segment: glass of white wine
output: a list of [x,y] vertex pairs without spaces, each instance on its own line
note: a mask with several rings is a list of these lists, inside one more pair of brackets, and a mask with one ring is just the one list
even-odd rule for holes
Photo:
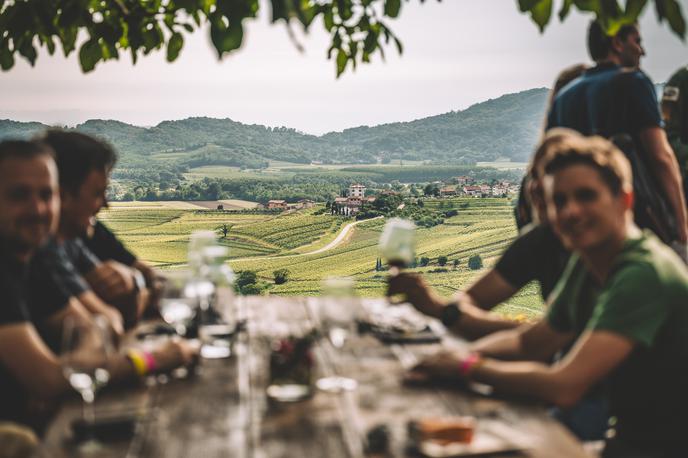
[[69,381],[70,385],[81,395],[83,402],[83,419],[87,435],[80,447],[82,451],[88,452],[101,450],[103,446],[95,438],[91,433],[92,427],[95,422],[95,410],[94,403],[97,390],[107,384],[109,380],[109,362],[115,351],[112,336],[107,325],[107,321],[102,317],[96,317],[93,323],[79,322],[70,318],[65,319],[63,325],[61,364],[65,378]]
[[415,256],[415,225],[411,221],[398,218],[392,218],[386,224],[381,235],[379,243],[380,252],[391,267],[400,268],[406,267],[412,264]]

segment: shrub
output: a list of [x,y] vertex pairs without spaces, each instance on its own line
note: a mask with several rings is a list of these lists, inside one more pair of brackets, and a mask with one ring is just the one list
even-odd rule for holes
[[430,258],[423,256],[425,257],[421,257],[419,262],[419,266],[424,267],[428,265],[430,261]]
[[286,283],[290,274],[289,270],[285,268],[280,269],[276,270],[273,272],[274,280],[275,284],[282,284]]
[[438,265],[441,266],[445,266],[448,261],[448,257],[446,256],[439,256],[438,259]]
[[468,261],[468,267],[472,270],[477,270],[482,268],[483,266],[483,262],[481,256],[478,254],[471,256]]

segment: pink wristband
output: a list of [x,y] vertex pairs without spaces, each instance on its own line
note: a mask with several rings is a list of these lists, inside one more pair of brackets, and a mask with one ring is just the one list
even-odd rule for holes
[[466,359],[462,361],[459,367],[459,372],[462,377],[467,377],[474,367],[479,363],[481,359],[479,353],[471,353]]
[[141,353],[146,365],[147,373],[151,373],[156,371],[157,369],[157,363],[155,359],[151,353],[147,351],[142,351]]

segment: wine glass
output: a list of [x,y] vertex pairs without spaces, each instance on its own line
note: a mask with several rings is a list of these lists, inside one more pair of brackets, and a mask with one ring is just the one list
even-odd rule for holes
[[343,349],[349,333],[355,331],[357,316],[359,312],[359,304],[354,292],[354,284],[352,278],[342,278],[332,277],[324,281],[323,296],[319,304],[318,315],[324,331],[332,348],[328,353],[333,375],[323,377],[316,382],[317,387],[323,391],[330,392],[353,391],[357,386],[357,382],[350,378],[336,375],[337,367],[336,360],[339,352]]
[[95,422],[95,412],[94,403],[97,390],[109,382],[109,362],[114,352],[113,340],[107,325],[107,320],[103,317],[97,316],[93,323],[79,322],[69,317],[64,320],[63,326],[61,364],[64,376],[75,390],[81,395],[83,402],[82,418],[85,424],[86,438],[81,445],[81,449],[88,452],[100,450],[103,446],[92,436],[92,426]]
[[171,325],[180,336],[185,336],[187,333],[187,326],[189,322],[193,317],[197,306],[197,294],[193,285],[190,280],[190,275],[186,272],[167,272],[163,280],[163,284],[159,302],[159,307],[160,313],[164,321]]
[[382,256],[386,258],[389,265],[393,267],[400,268],[411,265],[414,259],[415,253],[415,225],[411,221],[398,218],[392,218],[386,224],[380,237],[379,246]]

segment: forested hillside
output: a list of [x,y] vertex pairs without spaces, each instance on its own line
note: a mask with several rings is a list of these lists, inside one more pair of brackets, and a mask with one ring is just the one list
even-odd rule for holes
[[[265,168],[270,159],[304,164],[319,160],[325,163],[373,163],[390,159],[421,160],[437,163],[472,164],[478,161],[490,161],[500,158],[509,158],[514,161],[526,161],[532,151],[541,124],[547,89],[533,89],[476,104],[463,111],[456,111],[414,121],[388,124],[372,127],[358,127],[317,137],[286,128],[244,124],[228,119],[192,118],[176,121],[165,121],[151,128],[138,127],[117,121],[91,120],[77,126],[77,130],[103,137],[115,145],[121,154],[120,172],[136,174],[142,168],[161,167],[173,173],[188,168],[209,165],[223,165],[247,168]],[[39,123],[27,123],[5,120],[0,122],[0,138],[30,136],[47,127]]]

